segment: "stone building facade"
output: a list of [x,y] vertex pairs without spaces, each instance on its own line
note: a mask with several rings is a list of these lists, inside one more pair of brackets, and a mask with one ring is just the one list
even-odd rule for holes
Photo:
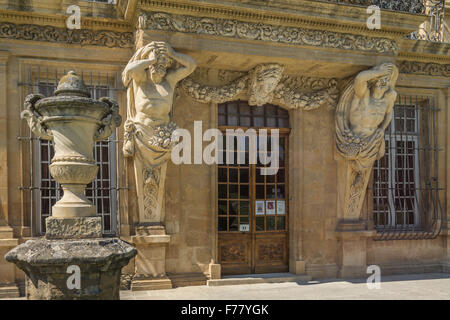
[[[192,135],[192,164],[167,162],[162,195],[158,221],[147,218],[145,211],[152,203],[152,181],[160,182],[161,176],[148,171],[140,190],[133,158],[125,157],[122,149],[129,130],[122,125],[113,137],[94,146],[100,174],[87,191],[103,221],[103,234],[117,235],[136,246],[139,253],[123,271],[124,284],[128,281],[134,290],[205,284],[207,280],[230,274],[289,272],[318,279],[339,277],[344,278],[365,276],[367,265],[379,265],[383,274],[427,272],[450,272],[450,221],[447,214],[450,128],[450,64],[448,28],[444,15],[430,16],[427,1],[301,0],[246,1],[230,0],[116,0],[114,4],[78,0],[0,1],[0,297],[17,295],[25,276],[19,269],[4,260],[3,255],[16,245],[45,233],[45,218],[51,215],[51,207],[61,194],[46,168],[52,157],[51,144],[33,136],[20,116],[25,98],[29,93],[52,94],[60,77],[71,69],[81,75],[94,97],[109,96],[117,100],[123,119],[127,119],[127,84],[122,82],[122,72],[137,51],[154,41],[167,43],[175,51],[195,59],[196,71],[178,82],[170,115],[172,122]],[[352,161],[360,161],[361,152],[347,158],[340,151],[338,118],[352,117],[353,107],[346,105],[347,94],[359,91],[356,84],[365,72],[385,64],[394,65],[397,72],[392,119],[378,136],[382,157],[372,158],[366,175],[352,175]],[[228,129],[267,129],[271,137],[278,128],[280,148],[279,169],[275,175],[261,175],[261,164],[208,164],[203,161],[194,161],[195,139],[212,127],[224,132]],[[367,7],[372,4],[381,6],[381,29],[369,29]],[[80,7],[81,29],[69,29],[67,8],[72,5]],[[347,151],[362,150],[362,141],[348,140]],[[440,18],[439,28],[431,29],[430,22]],[[374,80],[366,81],[367,91],[376,86]],[[377,103],[381,100],[370,96],[367,103]],[[203,150],[210,144],[204,139]]]

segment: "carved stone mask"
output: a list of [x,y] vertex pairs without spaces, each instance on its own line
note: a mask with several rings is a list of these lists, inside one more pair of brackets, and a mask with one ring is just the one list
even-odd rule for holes
[[265,104],[270,102],[273,98],[273,93],[281,79],[284,67],[278,64],[270,64],[266,65],[259,65],[250,71],[249,98],[249,104],[252,105],[261,106]]

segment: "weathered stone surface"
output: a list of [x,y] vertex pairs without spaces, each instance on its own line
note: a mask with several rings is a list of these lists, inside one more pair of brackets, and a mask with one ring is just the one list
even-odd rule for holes
[[[5,257],[7,261],[14,263],[27,274],[27,298],[32,300],[39,299],[51,300],[56,299],[119,299],[119,293],[121,269],[137,254],[137,250],[129,244],[116,238],[104,239],[62,240],[50,240],[46,239],[30,240],[10,251]],[[71,273],[67,273],[67,268],[73,265],[79,266],[81,274],[81,284],[80,289],[68,289],[67,281]]]
[[71,239],[94,238],[102,238],[102,232],[101,217],[82,217],[66,218],[50,217],[46,219],[46,235],[45,235],[47,239]]

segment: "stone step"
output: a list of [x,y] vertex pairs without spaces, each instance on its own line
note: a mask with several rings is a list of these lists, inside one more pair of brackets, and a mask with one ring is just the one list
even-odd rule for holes
[[180,274],[176,275],[171,275],[161,278],[139,279],[135,279],[132,281],[131,288],[132,291],[156,290],[165,289],[169,289],[178,287],[193,286],[199,286],[206,285],[207,280],[206,276],[198,274]]
[[164,277],[166,278],[156,279],[147,279],[133,280],[131,284],[131,290],[134,291],[141,291],[154,290],[171,289],[173,288],[172,283],[169,278]]
[[0,299],[7,298],[18,298],[20,295],[18,287],[15,285],[7,285],[3,286],[0,286]]
[[303,275],[298,275],[291,273],[271,273],[269,274],[251,274],[243,275],[223,276],[222,279],[210,280],[206,281],[208,286],[214,286],[237,285],[249,284],[270,283],[296,282],[302,283],[306,283],[311,280],[311,276],[305,274]]

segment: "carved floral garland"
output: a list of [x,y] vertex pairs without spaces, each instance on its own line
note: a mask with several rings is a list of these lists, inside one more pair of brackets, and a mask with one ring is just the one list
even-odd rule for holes
[[[281,80],[274,90],[273,95],[273,102],[288,109],[295,109],[314,110],[327,103],[330,109],[336,107],[339,96],[336,79],[325,79],[306,77],[293,77],[285,75]],[[222,86],[210,86],[201,84],[190,77],[182,81],[180,87],[184,92],[197,101],[204,103],[222,103],[236,99],[238,95],[248,90],[249,74],[246,74],[226,85]]]

